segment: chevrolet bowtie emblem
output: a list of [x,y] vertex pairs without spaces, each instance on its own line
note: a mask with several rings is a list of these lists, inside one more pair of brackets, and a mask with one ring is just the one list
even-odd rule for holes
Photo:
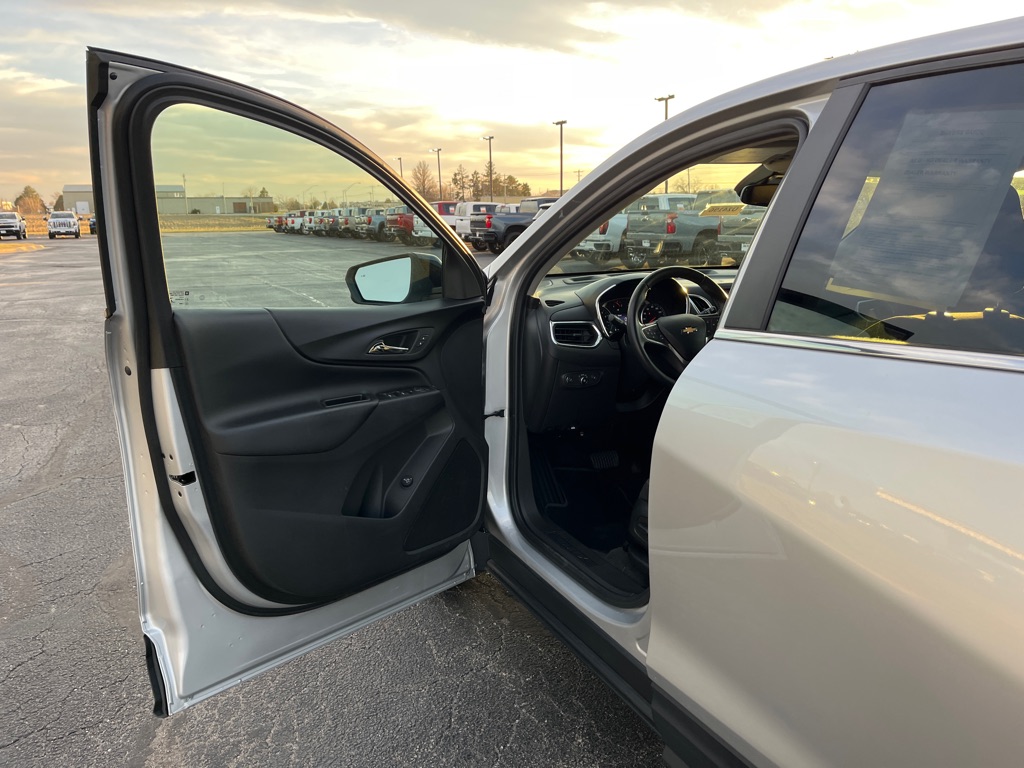
[[690,326],[688,327],[684,327],[682,330],[683,333],[688,334],[692,333],[696,331],[695,327]]

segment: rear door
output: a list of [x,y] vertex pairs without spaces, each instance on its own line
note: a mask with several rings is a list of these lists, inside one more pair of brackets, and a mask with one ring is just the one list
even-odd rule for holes
[[[140,593],[140,610],[158,713],[170,714],[282,661],[475,575],[487,452],[482,436],[482,273],[448,227],[372,153],[325,121],[291,104],[236,84],[161,63],[101,50],[88,52],[90,138],[107,306],[106,352],[124,464]],[[437,234],[432,246],[412,250],[400,244],[321,238],[292,238],[266,229],[263,217],[279,208],[329,207],[339,199],[405,202]]]
[[1024,527],[1021,523],[1024,452],[1020,398],[1024,388],[1024,221],[1020,192],[1024,175],[1024,51],[1006,46],[988,54],[942,59],[924,46],[929,62],[851,79],[838,86],[795,160],[746,259],[720,330],[680,378],[666,404],[655,443],[650,490],[651,632],[648,653],[656,717],[708,723],[755,765],[1002,765],[1019,763],[1024,741],[1019,714],[1024,706]]

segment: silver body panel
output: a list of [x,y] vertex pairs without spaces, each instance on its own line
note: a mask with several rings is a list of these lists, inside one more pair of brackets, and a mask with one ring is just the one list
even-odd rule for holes
[[[1019,724],[1024,691],[1024,525],[1024,443],[1019,439],[1024,425],[1012,406],[1024,383],[1018,371],[953,366],[892,356],[834,352],[808,345],[741,342],[718,337],[701,353],[672,392],[656,437],[651,483],[651,636],[647,665],[655,682],[749,751],[748,757],[781,765],[1004,765],[1019,762],[1024,736]],[[700,451],[683,444],[678,435],[696,435]]]

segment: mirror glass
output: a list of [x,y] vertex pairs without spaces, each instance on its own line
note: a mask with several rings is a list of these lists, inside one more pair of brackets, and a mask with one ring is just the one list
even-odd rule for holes
[[407,299],[411,287],[412,261],[411,257],[401,257],[357,267],[354,279],[357,287],[364,301],[375,302],[400,303]]

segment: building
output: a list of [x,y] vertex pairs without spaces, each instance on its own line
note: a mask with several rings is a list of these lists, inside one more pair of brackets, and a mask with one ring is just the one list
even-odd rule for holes
[[63,188],[62,193],[64,209],[74,211],[80,215],[90,214],[95,212],[95,207],[91,185],[73,184],[66,184]]
[[[254,214],[271,213],[275,211],[272,197],[210,196],[196,197],[188,196],[184,185],[155,185],[158,213],[166,215],[205,214],[215,215],[228,213],[241,214]],[[65,185],[62,191],[65,209],[75,211],[80,214],[87,214],[95,211],[95,207],[91,185]]]

